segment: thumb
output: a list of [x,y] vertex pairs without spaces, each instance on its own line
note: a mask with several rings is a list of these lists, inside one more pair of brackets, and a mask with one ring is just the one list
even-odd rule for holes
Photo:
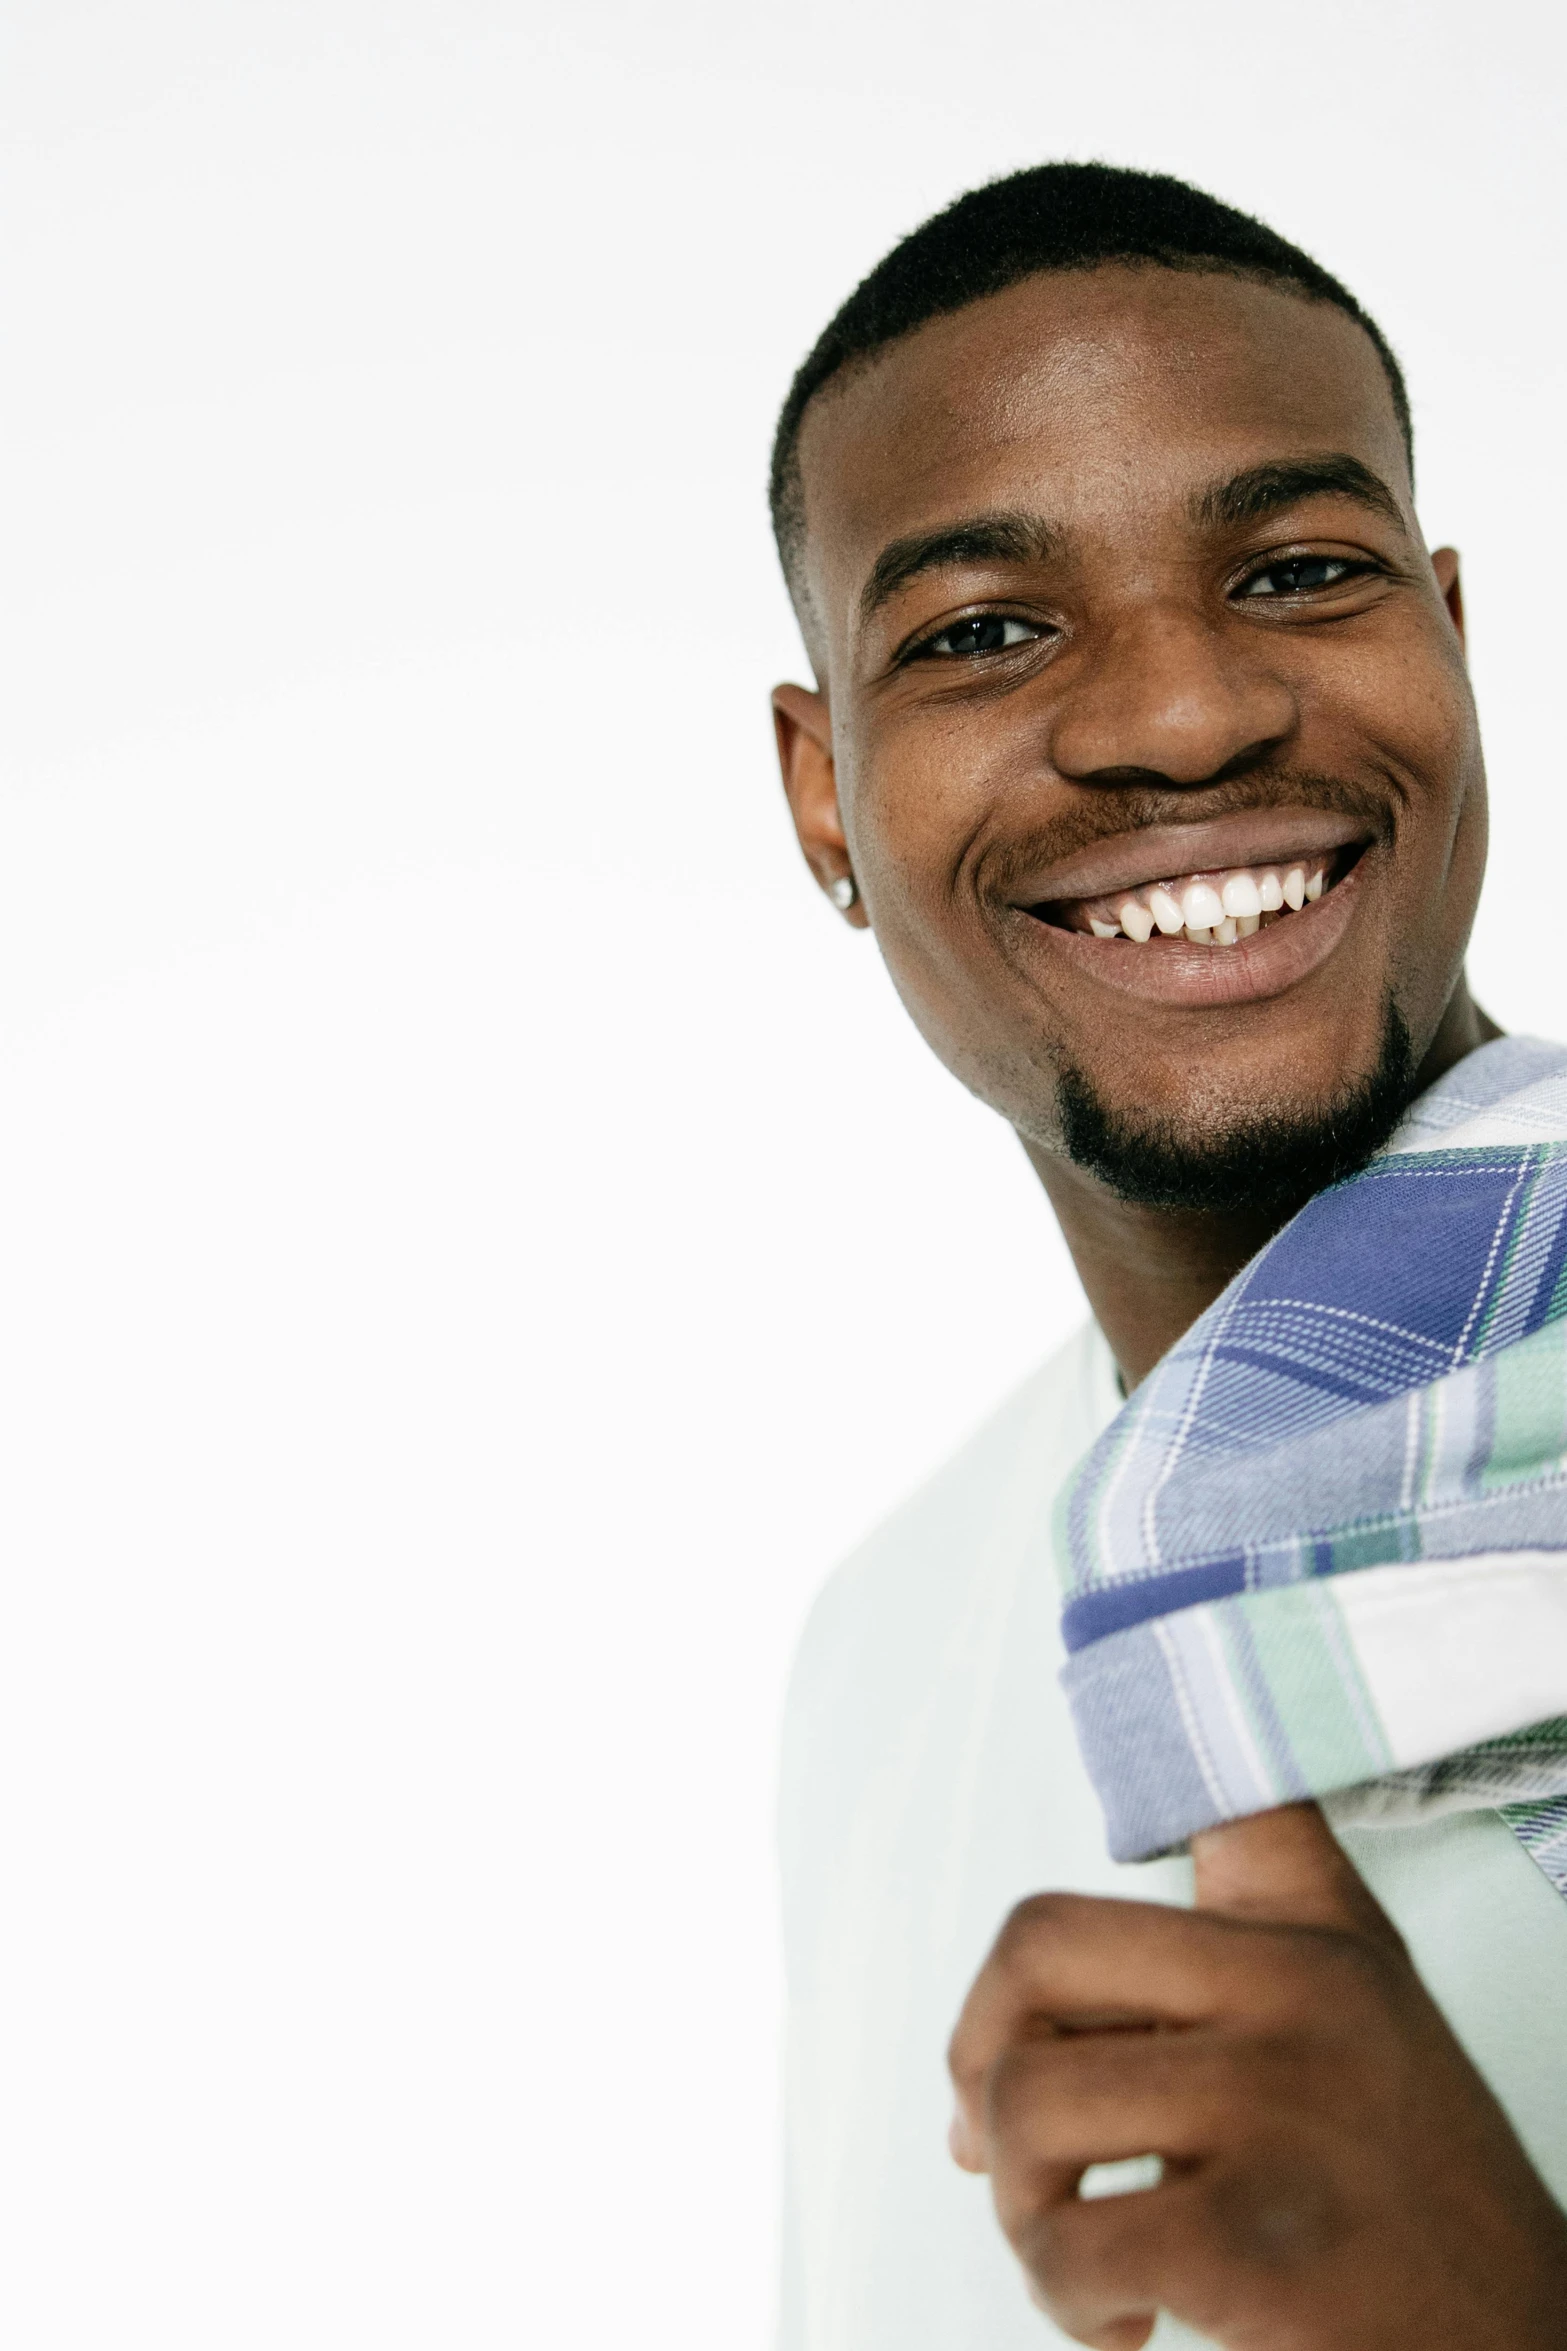
[[1230,1822],[1191,1837],[1196,1907],[1265,1923],[1294,1924],[1349,1931],[1400,1944],[1397,1932],[1342,1850],[1316,1803],[1302,1801]]

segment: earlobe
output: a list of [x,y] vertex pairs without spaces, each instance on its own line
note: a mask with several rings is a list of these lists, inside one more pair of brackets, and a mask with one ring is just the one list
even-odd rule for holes
[[790,683],[775,688],[772,704],[782,779],[802,852],[818,884],[854,927],[867,927],[868,921],[855,884],[838,802],[829,705],[824,694]]
[[1437,582],[1461,644],[1466,646],[1463,600],[1458,550],[1444,546],[1434,552],[1431,559]]

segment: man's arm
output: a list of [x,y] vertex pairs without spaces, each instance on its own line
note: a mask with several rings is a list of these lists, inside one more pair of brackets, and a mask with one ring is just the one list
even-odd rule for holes
[[[1296,1805],[1195,1838],[1197,1909],[1045,1894],[1018,1906],[969,1995],[950,2050],[957,2100],[952,2152],[965,2169],[990,2172],[999,2217],[1037,2301],[1070,2335],[1103,2351],[1138,2351],[1164,2309],[1234,2351],[1567,2351],[1567,2219],[1536,2175],[1508,2122],[1417,1976],[1401,1940],[1311,1805]],[[1083,2201],[1077,2184],[1088,2165],[1154,2153],[1164,2158],[1162,2184],[1143,2193]]]

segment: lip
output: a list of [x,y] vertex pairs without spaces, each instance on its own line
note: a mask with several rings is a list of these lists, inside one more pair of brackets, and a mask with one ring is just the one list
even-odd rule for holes
[[[1062,958],[1068,967],[1128,997],[1180,1008],[1207,1009],[1263,1000],[1285,993],[1325,963],[1339,945],[1358,905],[1364,858],[1318,900],[1231,946],[1193,945],[1179,938],[1135,942],[1123,937],[1101,940],[1089,934],[1061,929],[1021,910],[1035,952]],[[1120,881],[1109,888],[1133,886]],[[1244,863],[1242,858],[1215,862]]]
[[1281,863],[1330,854],[1371,838],[1366,821],[1335,812],[1301,806],[1250,810],[1197,823],[1156,827],[1113,835],[1027,877],[1025,886],[1008,891],[1013,903],[1023,907],[1102,896],[1195,873]]

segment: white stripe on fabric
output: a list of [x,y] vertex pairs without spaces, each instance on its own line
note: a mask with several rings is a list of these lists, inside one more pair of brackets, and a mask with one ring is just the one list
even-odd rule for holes
[[1397,1769],[1411,1767],[1567,1713],[1567,1552],[1511,1551],[1420,1563],[1390,1563],[1333,1578],[1335,1598]]

